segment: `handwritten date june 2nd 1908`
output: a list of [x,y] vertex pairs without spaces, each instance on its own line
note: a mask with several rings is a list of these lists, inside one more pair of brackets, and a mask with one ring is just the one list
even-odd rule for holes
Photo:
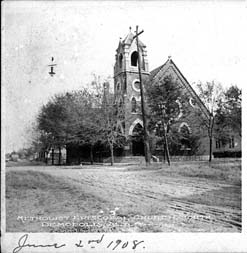
[[[20,252],[22,249],[27,248],[51,248],[58,249],[63,247],[67,247],[65,243],[58,244],[60,243],[42,244],[37,244],[33,242],[27,241],[28,239],[28,234],[25,234],[19,238],[17,245],[13,250],[12,252],[15,253]],[[124,241],[120,239],[116,239],[118,240],[113,240],[108,243],[106,242],[105,248],[113,250],[120,249],[124,250],[126,248],[130,248],[135,249],[140,245],[142,245],[142,248],[145,249],[145,246],[143,246],[144,241],[142,240],[140,241],[136,240],[128,241]],[[84,245],[89,245],[92,249],[96,248],[96,246],[102,243],[105,236],[104,233],[99,239],[89,240],[85,243],[81,240],[73,245],[78,248],[82,248],[86,246]]]

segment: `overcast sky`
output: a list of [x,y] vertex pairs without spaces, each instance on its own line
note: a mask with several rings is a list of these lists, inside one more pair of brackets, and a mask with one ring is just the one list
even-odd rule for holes
[[[149,1],[98,2],[94,1],[87,2],[71,1],[37,1],[17,2],[11,1],[3,3],[2,28],[3,39],[2,43],[3,57],[2,55],[3,73],[2,84],[4,88],[2,95],[4,100],[5,108],[4,120],[6,151],[18,150],[29,143],[29,127],[34,122],[41,105],[46,103],[51,96],[58,92],[75,89],[88,85],[92,79],[92,73],[102,76],[102,80],[109,76],[113,77],[113,69],[115,53],[120,37],[124,38],[128,34],[130,25],[134,32],[136,24],[144,31],[140,39],[147,45],[147,49],[150,71],[165,62],[170,54],[180,70],[191,84],[201,81],[217,80],[226,87],[233,84],[243,88],[246,83],[246,77],[247,55],[246,51],[247,39],[246,32],[247,22],[246,3],[235,1],[196,1]],[[52,55],[57,65],[55,69],[56,75],[51,78],[48,73],[49,69],[47,65],[51,63]]]

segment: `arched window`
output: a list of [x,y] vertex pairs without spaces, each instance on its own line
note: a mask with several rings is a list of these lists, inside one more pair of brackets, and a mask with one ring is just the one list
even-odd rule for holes
[[181,148],[180,146],[181,153],[182,151],[181,155],[189,155],[191,152],[192,148],[196,148],[194,147],[193,146],[193,139],[191,139],[191,130],[188,125],[188,124],[184,122],[184,123],[181,124],[179,128],[180,138]]
[[119,67],[122,68],[123,56],[121,53],[119,56]]
[[120,83],[117,83],[117,89],[118,91],[122,88],[121,87]]
[[181,124],[179,128],[179,134],[180,132],[182,136],[189,136],[191,134],[191,130],[188,125],[188,124],[184,122],[184,123]]
[[137,109],[137,103],[135,98],[133,97],[131,101],[131,112],[132,112],[136,113]]
[[133,66],[137,66],[138,58],[138,53],[139,52],[135,51],[131,54],[131,65]]
[[180,133],[183,135],[188,136],[190,133],[189,129],[187,125],[183,125],[180,129]]

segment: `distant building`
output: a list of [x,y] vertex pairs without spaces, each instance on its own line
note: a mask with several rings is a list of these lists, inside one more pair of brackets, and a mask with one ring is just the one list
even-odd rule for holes
[[229,128],[229,132],[227,138],[215,138],[214,141],[213,153],[215,158],[228,157],[241,157],[242,155],[241,151],[242,149],[242,143],[241,136],[230,129]]

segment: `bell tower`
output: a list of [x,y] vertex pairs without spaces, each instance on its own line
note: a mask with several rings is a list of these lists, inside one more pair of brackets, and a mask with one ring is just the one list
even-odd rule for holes
[[[118,123],[119,126],[126,137],[131,137],[136,125],[143,127],[141,111],[141,101],[140,88],[138,66],[138,53],[136,41],[132,32],[130,28],[127,36],[123,40],[120,38],[118,46],[116,50],[114,70],[114,94],[115,102],[121,112],[122,113]],[[149,78],[149,72],[146,47],[139,39],[139,47],[142,81],[145,90],[145,84]],[[130,142],[130,146],[125,149],[132,151],[131,143]]]

